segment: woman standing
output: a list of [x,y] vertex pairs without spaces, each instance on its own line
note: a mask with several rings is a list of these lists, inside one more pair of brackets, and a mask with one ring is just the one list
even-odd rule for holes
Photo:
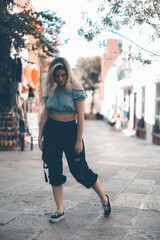
[[82,136],[83,136],[84,120],[84,100],[86,99],[87,95],[81,84],[76,79],[66,58],[56,57],[50,64],[47,77],[46,86],[46,90],[44,98],[45,106],[39,125],[39,147],[42,151],[42,158],[46,168],[48,168],[49,175],[48,173],[49,182],[52,186],[53,194],[57,208],[57,209],[51,216],[49,220],[51,222],[57,222],[64,218],[63,199],[63,185],[66,181],[66,176],[63,175],[63,170],[62,155],[64,151],[70,171],[76,180],[87,188],[93,188],[100,198],[104,211],[104,215],[107,216],[111,213],[111,208],[108,195],[106,195],[98,179],[98,175],[93,172],[88,166],[85,157],[85,151]]

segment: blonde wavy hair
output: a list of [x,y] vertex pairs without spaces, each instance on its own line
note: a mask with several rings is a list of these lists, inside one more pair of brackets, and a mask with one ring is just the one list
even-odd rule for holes
[[72,86],[73,82],[77,82],[77,80],[72,70],[70,65],[66,59],[62,57],[55,57],[50,64],[47,75],[47,77],[45,85],[45,94],[49,95],[47,96],[52,96],[54,93],[55,89],[57,86],[57,84],[54,78],[54,72],[60,67],[64,70],[66,71],[67,75],[67,80],[65,86],[68,92],[69,90],[69,93],[72,89]]

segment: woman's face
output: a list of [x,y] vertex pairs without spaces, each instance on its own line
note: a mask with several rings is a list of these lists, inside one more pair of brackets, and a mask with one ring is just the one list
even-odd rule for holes
[[54,76],[56,83],[57,81],[58,86],[62,86],[60,87],[64,86],[67,80],[67,74],[65,70],[61,69],[57,70],[56,69]]

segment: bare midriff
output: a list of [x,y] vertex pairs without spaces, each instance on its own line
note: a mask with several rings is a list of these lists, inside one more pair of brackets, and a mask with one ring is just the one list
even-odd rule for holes
[[76,119],[76,114],[59,114],[51,112],[49,113],[49,117],[57,121],[65,122],[72,121]]

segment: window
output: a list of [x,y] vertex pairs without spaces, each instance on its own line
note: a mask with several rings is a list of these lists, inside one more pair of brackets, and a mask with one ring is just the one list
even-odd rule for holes
[[143,128],[145,128],[145,123],[144,119],[145,111],[145,87],[142,87],[142,91],[141,106],[141,118],[138,122],[138,127]]
[[156,84],[156,91],[155,106],[155,121],[154,132],[158,134],[160,134],[160,82],[159,82],[157,83]]

